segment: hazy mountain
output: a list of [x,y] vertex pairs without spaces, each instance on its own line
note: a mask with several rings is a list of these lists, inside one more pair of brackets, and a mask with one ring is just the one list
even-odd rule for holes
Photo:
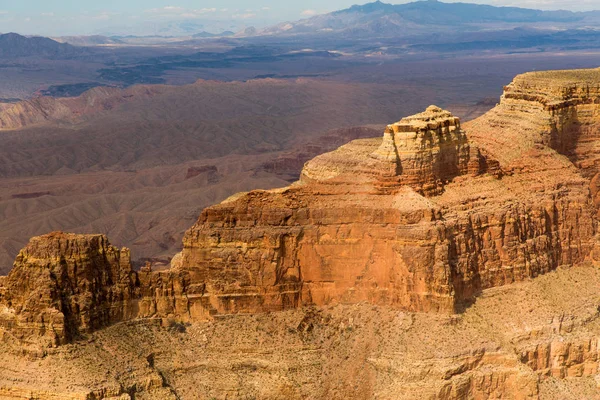
[[226,32],[228,31],[237,32],[247,25],[229,19],[225,20],[204,18],[200,19],[171,21],[157,22],[145,22],[138,25],[108,28],[101,34],[112,37],[118,36],[120,37],[129,36],[152,36],[175,37],[188,37],[193,35],[211,32]]
[[60,43],[54,40],[44,37],[27,37],[14,33],[0,34],[0,58],[6,58],[29,57],[33,56],[37,57],[54,58],[66,58],[81,54],[81,50],[71,45],[64,43]]
[[463,3],[445,3],[435,0],[429,0],[397,5],[388,4],[378,1],[362,5],[356,5],[346,9],[294,22],[287,22],[257,31],[254,35],[279,35],[328,33],[363,34],[386,36],[407,36],[414,34],[454,30],[477,30],[483,26],[494,27],[510,24],[524,24],[541,23],[559,25],[563,27],[577,27],[583,24],[598,22],[600,15],[596,12],[546,11],[513,7],[497,7],[486,5]]
[[120,44],[124,43],[122,41],[116,38],[99,35],[83,35],[79,36],[65,36],[53,38],[52,39],[60,43],[67,43],[76,46],[94,46],[101,45]]
[[222,37],[231,36],[235,34],[233,31],[225,31],[221,33],[215,34],[206,31],[202,31],[202,32],[192,35],[193,38],[203,38]]

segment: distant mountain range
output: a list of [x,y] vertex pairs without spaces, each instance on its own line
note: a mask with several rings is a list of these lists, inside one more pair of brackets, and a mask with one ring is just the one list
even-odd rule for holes
[[286,22],[260,29],[250,27],[238,32],[226,31],[217,34],[207,31],[204,24],[184,23],[184,33],[174,36],[100,36],[67,36],[50,39],[42,37],[26,37],[13,33],[0,35],[0,59],[35,56],[44,58],[69,59],[94,53],[89,47],[99,46],[132,45],[141,46],[157,44],[168,45],[195,45],[198,41],[211,40],[222,40],[229,45],[236,46],[277,44],[287,46],[292,50],[308,48],[319,50],[339,50],[350,49],[350,53],[379,54],[400,54],[424,52],[473,51],[503,49],[510,51],[521,51],[525,49],[544,51],[551,47],[560,50],[569,49],[600,48],[600,11],[580,12],[564,11],[545,11],[514,7],[502,7],[465,3],[446,3],[435,0],[428,0],[395,5],[378,1],[293,22]]
[[346,9],[312,17],[295,22],[287,22],[263,29],[246,30],[245,36],[317,34],[343,34],[353,36],[371,35],[393,37],[436,32],[487,29],[491,27],[501,29],[507,25],[541,24],[545,26],[572,28],[584,26],[596,27],[600,21],[600,12],[545,11],[513,7],[502,7],[465,3],[445,3],[435,0],[428,0],[396,5],[388,4],[378,1],[362,5],[356,5]]
[[65,43],[60,43],[49,38],[36,36],[32,37],[27,37],[14,33],[8,33],[4,34],[0,34],[0,59],[26,57],[34,56],[48,58],[69,58],[81,54],[84,50]]

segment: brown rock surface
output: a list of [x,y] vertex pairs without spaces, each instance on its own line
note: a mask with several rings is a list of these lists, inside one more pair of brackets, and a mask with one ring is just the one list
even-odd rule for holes
[[567,157],[579,170],[582,176],[589,180],[594,204],[598,206],[598,164],[600,151],[598,137],[600,130],[600,69],[583,70],[534,72],[517,76],[511,84],[506,87],[499,105],[478,119],[467,123],[470,138],[487,150],[492,156],[500,161],[506,171],[525,169],[538,169],[547,167],[542,163],[532,163],[522,159],[524,153],[550,148]]
[[[432,106],[424,113],[409,117],[387,128],[383,138],[357,140],[334,151],[317,157],[306,164],[299,182],[287,188],[268,191],[255,191],[232,198],[203,212],[198,222],[184,237],[183,266],[194,278],[206,283],[206,292],[216,313],[245,312],[283,309],[304,304],[354,303],[364,300],[410,310],[453,312],[481,290],[537,276],[564,265],[581,263],[591,250],[596,229],[587,181],[570,162],[550,148],[542,146],[528,148],[515,143],[516,158],[523,168],[514,171],[496,160],[494,151],[482,145],[470,147],[457,119],[447,112]],[[499,179],[504,169],[511,173]]]
[[4,288],[0,298],[3,307],[0,313],[0,325],[9,330],[18,338],[25,341],[42,337],[51,345],[64,343],[77,338],[82,334],[136,316],[129,313],[136,285],[136,278],[131,269],[129,253],[127,249],[120,250],[110,245],[104,235],[78,235],[56,232],[43,236],[33,238],[28,245],[18,255],[11,273],[1,282]]
[[[494,110],[462,127],[450,113],[433,106],[386,128],[383,138],[359,139],[306,163],[299,181],[283,189],[243,192],[203,211],[197,223],[184,236],[183,249],[167,270],[131,272],[128,250],[113,248],[102,235],[52,234],[35,239],[20,253],[10,274],[0,280],[0,351],[8,356],[0,360],[0,398],[145,398],[380,399],[591,399],[598,398],[600,271],[592,264],[597,257],[596,156],[594,141],[599,129],[600,70],[527,74],[516,78]],[[46,346],[87,338],[55,349]],[[23,357],[23,343],[38,344],[30,347]]]
[[[297,179],[304,162],[323,152],[330,151],[355,138],[379,136],[383,125],[377,125],[377,133],[360,127],[390,121],[397,116],[412,113],[427,105],[423,98],[407,104],[397,93],[414,97],[424,91],[381,84],[364,84],[315,79],[280,80],[260,79],[241,82],[200,81],[182,86],[156,85],[138,85],[122,89],[101,87],[93,89],[75,98],[36,98],[24,103],[49,102],[24,111],[16,120],[40,120],[21,128],[0,129],[3,144],[0,148],[0,274],[7,274],[16,256],[32,237],[55,231],[82,233],[104,233],[113,241],[131,249],[135,262],[159,258],[166,262],[180,250],[183,234],[194,223],[203,208],[219,202],[237,192],[284,186]],[[218,174],[205,173],[186,179],[189,169],[214,165]],[[58,102],[69,110],[63,115],[54,114],[49,106]],[[293,159],[280,168],[277,159],[291,154]],[[0,110],[0,120],[14,114]],[[274,168],[261,168],[274,162]]]
[[[576,268],[561,268],[536,279],[484,291],[473,306],[458,315],[402,312],[385,306],[374,306],[367,303],[302,308],[275,313],[228,316],[189,325],[151,319],[120,323],[90,334],[88,340],[47,350],[44,357],[23,356],[21,346],[9,340],[0,341],[0,399],[19,399],[14,392],[41,399],[102,398],[126,394],[137,399],[335,399],[525,399],[600,399],[593,370],[584,366],[594,364],[596,355],[584,346],[600,337],[598,313],[600,269],[589,265]],[[527,353],[560,342],[563,349],[582,347],[582,353],[559,350],[570,357],[562,357],[556,352],[556,366],[572,368],[583,365],[581,372],[562,379],[540,367],[532,368]]]

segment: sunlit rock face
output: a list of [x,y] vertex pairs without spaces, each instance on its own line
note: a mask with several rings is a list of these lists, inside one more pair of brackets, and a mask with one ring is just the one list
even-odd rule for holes
[[582,71],[527,74],[518,77],[506,89],[499,105],[483,116],[461,127],[460,121],[449,112],[435,106],[386,127],[382,137],[356,140],[307,162],[297,182],[285,188],[236,194],[222,203],[205,209],[183,239],[184,250],[174,258],[168,271],[132,271],[127,250],[114,248],[103,235],[77,235],[56,233],[35,238],[21,251],[9,276],[0,279],[0,324],[23,340],[37,336],[54,344],[64,343],[112,323],[135,318],[173,318],[184,321],[208,320],[216,315],[284,310],[305,305],[367,302],[403,310],[454,313],[483,290],[529,279],[561,267],[580,263],[591,254],[596,236],[597,148],[600,69]]
[[[382,138],[356,140],[332,152],[317,157],[306,164],[299,182],[285,189],[241,194],[204,211],[198,222],[185,236],[182,257],[184,268],[204,279],[214,313],[241,312],[282,309],[303,304],[349,303],[363,301],[390,305],[407,310],[453,312],[465,301],[469,301],[481,290],[522,280],[548,272],[561,265],[571,265],[583,261],[592,248],[595,231],[594,210],[586,180],[572,163],[557,152],[550,141],[544,146],[546,131],[552,131],[552,109],[536,115],[509,105],[507,98],[513,84],[509,86],[501,104],[485,116],[468,125],[476,132],[476,140],[470,141],[469,127],[463,130],[457,117],[435,106],[387,127]],[[497,123],[481,124],[508,108],[515,114],[502,119],[502,130]],[[523,119],[531,124],[529,132],[521,132]],[[514,135],[509,144],[496,137]],[[584,108],[598,100],[585,99]]]
[[137,315],[133,301],[136,296],[136,275],[131,269],[129,250],[112,247],[104,235],[79,235],[57,232],[33,238],[19,254],[9,275],[2,281],[3,290],[0,294],[0,325],[9,328],[17,337],[26,341],[41,338],[51,345],[66,343],[84,334]]

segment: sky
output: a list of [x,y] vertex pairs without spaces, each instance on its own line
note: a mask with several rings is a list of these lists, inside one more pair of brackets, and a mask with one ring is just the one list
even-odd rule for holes
[[[204,30],[215,33],[227,30],[237,31],[249,26],[261,27],[285,21],[292,21],[349,7],[354,4],[361,4],[371,0],[191,0],[6,0],[0,0],[0,33],[13,32],[51,36],[87,34],[130,34],[139,35],[185,33],[186,28],[193,31]],[[499,6],[514,6],[547,10],[564,9],[575,11],[600,10],[600,0],[464,0],[462,1]],[[396,5],[410,0],[383,0]],[[460,0],[441,0],[448,2],[455,2]]]

